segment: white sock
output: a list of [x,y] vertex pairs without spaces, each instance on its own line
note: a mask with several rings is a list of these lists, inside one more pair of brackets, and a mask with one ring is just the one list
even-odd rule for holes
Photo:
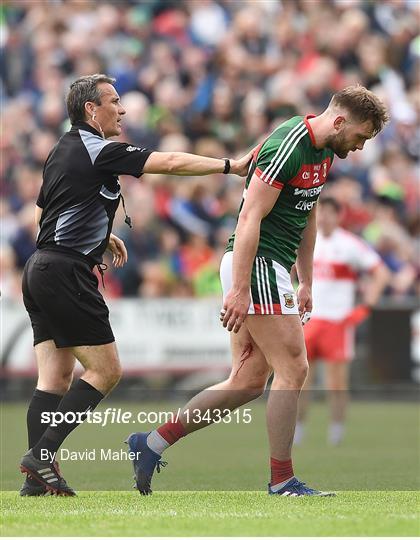
[[295,429],[293,444],[298,447],[302,442],[304,437],[305,427],[303,422],[297,422]]
[[156,431],[158,430],[153,430],[148,436],[146,440],[148,446],[151,450],[160,455],[171,445]]
[[293,478],[293,476],[291,477],[285,481],[274,485],[275,486],[269,486],[271,487],[271,491],[276,492],[274,491],[278,491],[281,489]]
[[330,424],[328,434],[328,442],[332,445],[337,445],[341,443],[344,435],[344,424],[341,422],[334,422]]

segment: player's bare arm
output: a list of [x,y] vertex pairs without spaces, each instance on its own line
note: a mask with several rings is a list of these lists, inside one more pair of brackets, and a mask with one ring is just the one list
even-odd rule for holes
[[236,160],[229,160],[230,165],[226,166],[226,160],[207,157],[181,152],[153,152],[148,158],[143,168],[143,173],[167,174],[182,176],[191,176],[189,175],[201,176],[218,173],[231,173],[240,176],[246,176],[252,156],[253,151],[250,151],[240,159]]
[[223,307],[224,312],[223,325],[230,331],[238,332],[247,314],[250,301],[250,286],[252,266],[257,250],[260,232],[260,225],[262,220],[272,209],[279,195],[279,190],[261,181],[255,174],[250,182],[243,207],[239,215],[233,252],[233,281],[232,288],[225,299]]
[[364,321],[370,314],[372,308],[378,303],[385,288],[390,281],[391,274],[384,264],[380,263],[373,268],[370,272],[370,279],[367,287],[365,287],[363,295],[363,302],[352,309],[352,311],[347,315],[343,321],[344,326],[355,327]]
[[391,274],[384,264],[382,263],[376,266],[371,272],[371,279],[369,285],[366,290],[364,297],[364,301],[367,306],[371,307],[375,306],[378,302],[385,288],[388,284],[390,282]]
[[311,211],[308,218],[308,222],[303,232],[302,239],[297,252],[296,267],[299,284],[297,293],[299,312],[302,317],[304,313],[312,311],[312,288],[313,266],[313,256],[316,237],[316,204]]

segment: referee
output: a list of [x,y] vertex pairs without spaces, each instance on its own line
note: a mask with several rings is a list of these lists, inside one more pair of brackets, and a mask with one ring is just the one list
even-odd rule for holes
[[[122,198],[118,175],[123,174],[139,177],[144,173],[183,175],[203,175],[229,172],[242,176],[247,174],[251,153],[238,160],[216,159],[178,152],[156,152],[107,139],[121,134],[121,122],[125,112],[113,84],[116,80],[102,74],[80,77],[71,84],[67,100],[67,109],[72,126],[69,132],[63,135],[47,157],[43,172],[43,182],[36,205],[36,218],[39,223],[37,249],[25,266],[22,286],[24,303],[32,324],[39,379],[27,412],[28,443],[29,451],[23,456],[20,468],[27,476],[20,493],[25,496],[43,495],[48,492],[70,496],[76,495],[62,477],[55,461],[56,452],[67,436],[77,427],[77,423],[67,422],[45,428],[41,420],[42,412],[83,413],[94,409],[119,381],[122,369],[109,320],[109,311],[98,289],[98,279],[92,271],[95,265],[100,269],[103,254],[107,248],[111,251],[115,266],[122,266],[128,258],[123,241],[111,234],[114,216]],[[70,388],[76,359],[82,364],[85,373]]]

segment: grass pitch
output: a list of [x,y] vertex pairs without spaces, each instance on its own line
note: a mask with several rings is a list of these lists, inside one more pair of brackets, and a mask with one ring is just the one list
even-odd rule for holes
[[16,493],[2,492],[3,519],[2,536],[400,536],[419,536],[418,510],[419,500],[418,492],[342,492],[335,498],[290,498],[270,497],[261,492],[160,492],[146,498],[140,497],[137,493],[117,492],[81,492],[77,498],[46,497],[34,499],[20,498]]
[[[2,406],[1,469],[2,536],[420,536],[419,505],[419,412],[416,404],[390,402],[354,403],[350,410],[347,436],[341,447],[331,449],[326,443],[327,412],[323,403],[315,403],[311,413],[305,445],[294,450],[295,473],[312,487],[339,492],[336,498],[292,498],[268,497],[265,491],[268,478],[268,446],[265,429],[264,402],[252,404],[252,420],[250,424],[215,425],[200,431],[181,441],[164,455],[170,465],[153,479],[155,494],[145,499],[132,489],[132,465],[124,461],[61,461],[61,468],[67,481],[78,493],[78,498],[20,498],[17,493],[23,479],[17,464],[26,447],[25,404],[7,404]],[[103,428],[85,424],[77,429],[63,445],[70,450],[110,448],[117,450],[126,447],[121,443],[130,431],[149,429],[153,426],[113,424]],[[173,403],[137,405],[108,402],[106,406],[120,407],[126,410],[173,410],[178,405]]]

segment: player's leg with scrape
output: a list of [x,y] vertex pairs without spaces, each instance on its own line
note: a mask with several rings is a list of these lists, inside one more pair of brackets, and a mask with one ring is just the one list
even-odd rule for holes
[[214,421],[240,406],[258,397],[264,392],[271,369],[267,364],[263,354],[250,335],[244,324],[237,334],[231,333],[232,370],[228,378],[224,381],[206,389],[195,396],[182,408],[178,417],[170,421],[151,432],[141,433],[133,433],[127,440],[131,452],[140,453],[139,459],[133,460],[136,485],[142,495],[147,495],[151,493],[151,480],[155,470],[160,471],[162,453],[181,438],[191,433],[209,425]]

